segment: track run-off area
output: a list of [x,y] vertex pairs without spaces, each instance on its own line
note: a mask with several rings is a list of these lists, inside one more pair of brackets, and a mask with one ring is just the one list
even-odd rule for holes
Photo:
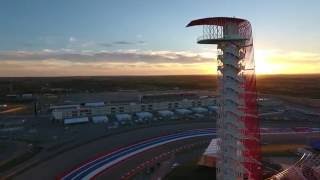
[[[199,137],[203,137],[205,136],[214,138],[216,134],[216,128],[207,128],[205,129],[200,129],[188,130],[172,134],[169,134],[151,138],[129,145],[111,151],[89,160],[68,171],[58,175],[56,179],[65,180],[70,180],[91,179],[96,177],[108,169],[116,165],[121,162],[125,161],[132,157],[154,148],[173,142]],[[299,128],[262,128],[261,131],[262,134],[287,134],[294,133],[292,134],[301,133],[320,132],[320,128],[307,128],[301,127]]]

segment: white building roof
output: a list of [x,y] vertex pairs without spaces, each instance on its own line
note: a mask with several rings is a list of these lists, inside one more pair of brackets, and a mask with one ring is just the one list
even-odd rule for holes
[[131,120],[131,115],[127,114],[117,114],[115,115],[117,120],[120,121],[124,121]]
[[163,117],[173,116],[175,114],[171,111],[167,110],[160,110],[162,111],[158,111],[158,114]]
[[193,112],[187,109],[176,109],[175,111],[179,114],[183,115],[190,114]]

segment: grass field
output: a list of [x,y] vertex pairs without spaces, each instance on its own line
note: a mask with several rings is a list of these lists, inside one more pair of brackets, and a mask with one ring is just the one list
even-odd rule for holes
[[41,148],[39,147],[35,147],[18,156],[13,158],[14,159],[9,160],[6,162],[0,165],[0,172],[3,172],[10,169],[23,162],[27,160],[32,158],[34,156],[41,151]]

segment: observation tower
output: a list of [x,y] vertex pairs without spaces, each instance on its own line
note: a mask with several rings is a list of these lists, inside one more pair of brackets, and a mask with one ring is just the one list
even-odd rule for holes
[[250,22],[244,19],[224,17],[214,17],[195,20],[190,22],[186,27],[202,25],[203,27],[202,35],[196,40],[200,44],[216,44],[218,51],[217,62],[218,60],[218,104],[219,108],[217,124],[218,142],[219,149],[217,158],[216,171],[218,180],[238,180],[243,179],[258,180],[262,179],[261,151],[260,150],[260,132],[256,101],[257,97],[256,87],[255,68],[253,54],[253,47],[252,32]]

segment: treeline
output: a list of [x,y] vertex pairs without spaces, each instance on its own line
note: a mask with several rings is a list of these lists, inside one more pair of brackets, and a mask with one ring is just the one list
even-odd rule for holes
[[[55,93],[97,92],[109,91],[130,90],[169,90],[173,89],[196,90],[215,90],[217,86],[217,77],[213,75],[191,75],[187,76],[129,76],[107,77],[54,77],[20,78],[0,78],[0,90],[1,94],[16,93]],[[320,98],[320,75],[270,75],[266,76],[257,76],[257,88],[260,93],[285,95],[314,98]]]

